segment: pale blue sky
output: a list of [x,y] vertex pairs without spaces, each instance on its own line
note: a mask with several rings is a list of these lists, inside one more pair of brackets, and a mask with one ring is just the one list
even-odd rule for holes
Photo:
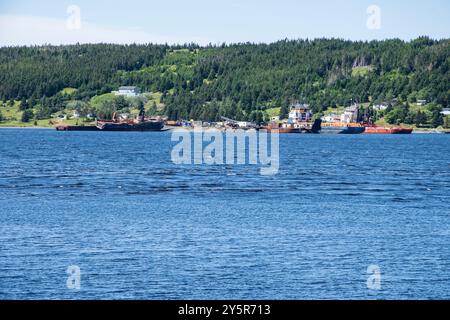
[[[242,42],[270,42],[286,38],[294,39],[301,38],[334,37],[356,40],[399,38],[407,40],[423,35],[427,35],[433,38],[450,38],[450,0],[409,1],[405,0],[318,0],[311,1],[293,0],[187,0],[157,1],[129,0],[91,1],[85,0],[39,0],[0,0],[0,45],[23,44],[90,42],[184,42],[191,41],[203,43]],[[66,30],[65,23],[68,16],[67,7],[72,4],[81,7],[82,30]],[[372,30],[367,27],[366,23],[369,16],[366,11],[370,5],[377,5],[381,10],[381,30]]]

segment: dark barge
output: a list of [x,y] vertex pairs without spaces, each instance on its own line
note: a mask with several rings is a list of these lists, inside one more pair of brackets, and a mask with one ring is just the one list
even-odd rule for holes
[[57,131],[142,131],[162,131],[166,123],[160,117],[154,118],[146,118],[144,114],[144,110],[142,109],[137,119],[131,120],[125,119],[118,117],[116,113],[113,114],[112,120],[97,120],[95,126],[81,126],[59,125],[55,127]]

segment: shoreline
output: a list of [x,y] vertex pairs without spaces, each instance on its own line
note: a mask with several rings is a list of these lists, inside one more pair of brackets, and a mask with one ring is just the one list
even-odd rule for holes
[[41,129],[39,130],[45,129],[52,130],[56,129],[54,127],[50,127],[34,126],[0,126],[0,129]]
[[[414,129],[412,133],[413,134],[449,134],[450,130],[448,129]],[[1,126],[0,124],[0,129],[25,129],[29,130],[33,129],[44,130],[56,130],[56,127],[33,126]],[[161,130],[161,132],[165,132],[173,130],[175,130],[180,127],[166,126]],[[183,129],[194,130],[191,128],[185,128]]]

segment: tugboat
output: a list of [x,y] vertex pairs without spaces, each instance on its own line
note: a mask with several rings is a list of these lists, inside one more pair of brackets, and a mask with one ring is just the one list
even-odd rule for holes
[[323,123],[321,133],[324,134],[360,134],[364,133],[366,129],[364,126],[356,125],[344,125],[340,123]]
[[287,134],[314,133],[319,133],[321,129],[321,120],[312,121],[313,115],[310,110],[309,105],[305,104],[296,104],[291,107],[289,115],[288,121],[284,123],[280,124],[273,122],[264,128],[269,132],[276,131],[276,130],[280,133]]
[[97,120],[96,128],[101,131],[161,131],[164,126],[164,121],[160,117],[154,118],[146,118],[144,108],[141,108],[140,112],[137,119],[131,120],[125,119],[118,117],[116,113],[114,113],[111,121],[105,120]]
[[326,122],[322,123],[321,133],[326,134],[363,134],[367,128],[357,122],[358,116],[358,111],[359,109],[357,105],[353,105],[353,106],[346,108],[344,113],[341,118],[336,121],[332,122]]

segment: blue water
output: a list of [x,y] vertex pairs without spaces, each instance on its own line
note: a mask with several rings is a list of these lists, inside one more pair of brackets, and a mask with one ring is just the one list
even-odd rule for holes
[[[179,166],[172,163],[170,133],[127,133],[59,132],[48,130],[1,129],[0,134],[0,298],[9,299],[360,299],[450,299],[450,135],[373,136],[369,135],[283,135],[280,142],[281,158],[280,173],[275,176],[261,176],[256,166]],[[68,290],[66,269],[72,264],[81,268],[81,290]],[[378,265],[381,271],[381,290],[368,290],[368,265]]]

